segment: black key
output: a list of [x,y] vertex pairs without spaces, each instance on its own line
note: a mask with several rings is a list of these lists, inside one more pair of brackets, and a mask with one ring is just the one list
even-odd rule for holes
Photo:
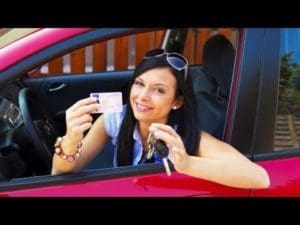
[[170,168],[167,160],[167,157],[169,153],[169,150],[165,143],[165,142],[161,141],[163,140],[156,139],[156,141],[154,143],[154,148],[158,155],[162,158],[163,164],[165,168],[167,175],[170,176],[171,174]]
[[164,141],[158,139],[158,141],[157,139],[154,145],[155,150],[157,153],[161,158],[165,158],[167,157],[169,153],[169,149],[168,148],[164,142]]

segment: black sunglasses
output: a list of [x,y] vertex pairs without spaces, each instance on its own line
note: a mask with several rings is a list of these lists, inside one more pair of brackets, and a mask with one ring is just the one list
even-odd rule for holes
[[186,80],[187,77],[188,61],[184,56],[178,53],[174,52],[169,53],[167,52],[163,49],[152,49],[145,54],[144,59],[150,58],[153,57],[158,57],[166,55],[167,62],[168,62],[171,67],[179,71],[184,70],[184,79]]

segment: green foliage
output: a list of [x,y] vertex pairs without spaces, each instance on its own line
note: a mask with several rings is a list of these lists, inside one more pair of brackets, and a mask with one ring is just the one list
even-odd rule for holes
[[280,76],[279,97],[278,114],[290,114],[300,116],[300,64],[293,60],[293,56],[294,52],[289,52],[282,56],[281,61]]

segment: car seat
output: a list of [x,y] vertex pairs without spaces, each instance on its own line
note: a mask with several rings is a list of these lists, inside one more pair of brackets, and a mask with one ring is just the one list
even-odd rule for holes
[[[208,39],[203,48],[203,73],[207,83],[211,83],[206,90],[203,89],[203,84],[200,85],[198,81],[194,82],[194,89],[197,102],[197,110],[201,129],[222,140],[227,109],[227,105],[230,91],[235,54],[235,49],[226,37],[218,34]],[[204,82],[202,78],[200,82]],[[201,86],[202,88],[197,88]]]

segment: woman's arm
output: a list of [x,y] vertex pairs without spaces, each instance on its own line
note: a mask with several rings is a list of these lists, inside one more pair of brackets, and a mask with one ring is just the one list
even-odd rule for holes
[[268,188],[270,184],[269,176],[268,175],[264,168],[251,161],[232,146],[224,142],[217,139],[211,135],[205,132],[202,132],[200,146],[196,156],[189,156],[187,160],[186,167],[184,172],[192,176],[199,177],[233,187],[244,188]]
[[269,187],[270,183],[269,177],[266,171],[260,166],[252,162],[232,146],[215,138],[206,132],[201,132],[200,145],[196,156],[191,156],[187,155],[184,145],[179,135],[169,126],[162,124],[152,124],[150,130],[156,137],[161,139],[166,142],[170,150],[169,157],[177,171],[191,176],[215,182],[232,187],[243,188],[265,188]]
[[[97,120],[92,124],[92,118],[90,114],[96,110],[98,107],[94,99],[88,98],[79,101],[67,110],[66,115],[67,132],[63,141],[62,140],[61,148],[66,154],[70,155],[75,154],[78,143],[82,141],[82,149],[80,158],[76,160],[70,162],[61,158],[57,155],[55,153],[53,157],[52,170],[52,175],[57,174],[80,171],[82,169],[100,152],[108,139],[108,135],[106,133],[104,125],[104,120],[103,115],[99,116]],[[85,137],[83,139],[83,133],[89,129],[90,129]]]

